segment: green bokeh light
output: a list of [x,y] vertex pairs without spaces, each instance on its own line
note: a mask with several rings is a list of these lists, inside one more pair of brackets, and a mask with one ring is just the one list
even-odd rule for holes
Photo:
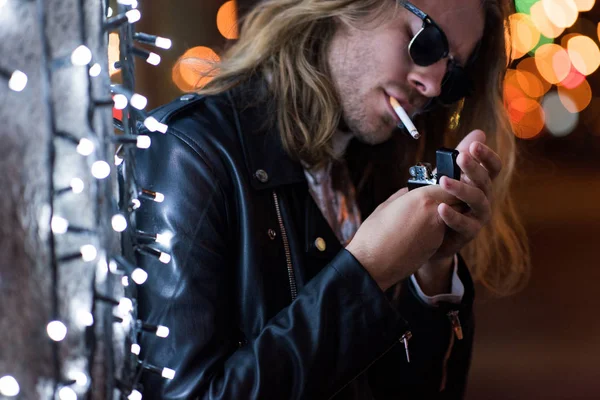
[[528,14],[530,14],[530,8],[536,3],[541,0],[516,0],[515,3],[516,8],[517,12]]

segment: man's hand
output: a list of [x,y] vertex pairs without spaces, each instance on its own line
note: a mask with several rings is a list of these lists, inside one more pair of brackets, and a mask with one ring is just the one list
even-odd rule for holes
[[491,207],[493,199],[492,181],[498,176],[502,168],[501,158],[491,149],[485,145],[486,137],[484,132],[480,130],[475,130],[465,137],[456,148],[460,153],[457,160],[457,164],[463,172],[460,181],[445,177],[440,180],[440,186],[448,193],[453,195],[468,205],[468,211],[461,212],[459,208],[443,203],[438,205],[438,213],[449,229],[447,229],[442,244],[430,259],[416,274],[417,279],[423,291],[430,296],[448,291],[450,274],[449,269],[452,265],[453,256],[458,252],[468,243],[475,238],[484,225],[488,223],[492,216]]

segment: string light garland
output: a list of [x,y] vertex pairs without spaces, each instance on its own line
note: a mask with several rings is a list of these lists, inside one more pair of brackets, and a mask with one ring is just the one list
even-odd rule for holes
[[[161,338],[169,337],[169,327],[147,323],[137,318],[136,286],[145,284],[149,272],[135,265],[135,253],[154,256],[164,263],[170,262],[171,256],[165,251],[151,247],[149,243],[168,244],[173,234],[166,232],[145,235],[130,225],[131,214],[141,207],[143,201],[164,201],[164,194],[137,187],[134,176],[118,178],[115,167],[131,157],[131,149],[148,149],[152,144],[151,137],[138,133],[138,124],[149,126],[163,134],[169,128],[144,112],[149,100],[135,91],[134,58],[141,57],[153,65],[160,63],[160,55],[138,45],[145,45],[168,50],[172,44],[169,39],[145,33],[134,33],[134,24],[142,17],[136,0],[117,0],[114,10],[101,0],[76,0],[76,18],[72,18],[70,40],[68,53],[55,46],[48,29],[58,23],[43,0],[14,4],[34,15],[41,52],[41,73],[29,76],[19,69],[8,69],[0,64],[0,84],[14,92],[23,92],[29,83],[41,86],[40,96],[46,117],[40,124],[49,134],[42,150],[47,155],[46,174],[47,203],[40,219],[48,254],[47,268],[50,273],[49,318],[43,327],[51,350],[52,376],[36,377],[43,380],[44,397],[64,400],[112,398],[119,392],[130,400],[142,399],[143,391],[137,382],[142,370],[158,372],[166,379],[172,379],[176,372],[166,366],[147,365],[137,357],[143,352],[136,339],[142,334],[153,334]],[[64,74],[73,75],[72,83],[85,95],[83,122],[76,131],[65,127],[62,110],[55,95]],[[75,267],[82,276],[88,276],[91,290],[89,301],[76,301],[63,294],[64,282]],[[116,30],[120,40],[120,59],[117,64],[122,73],[122,85],[108,84],[107,48],[108,34]],[[0,397],[12,397],[22,394],[28,397],[39,397],[26,390],[38,390],[19,383],[19,370],[0,371]],[[68,205],[76,201],[89,203],[86,213],[79,215],[69,210]],[[123,119],[112,126],[107,118],[112,107],[123,110]],[[65,350],[72,351],[71,342],[85,343],[83,354],[65,355]],[[3,11],[14,5],[0,0]],[[73,169],[69,162],[87,167]],[[96,12],[100,18],[93,24]]]

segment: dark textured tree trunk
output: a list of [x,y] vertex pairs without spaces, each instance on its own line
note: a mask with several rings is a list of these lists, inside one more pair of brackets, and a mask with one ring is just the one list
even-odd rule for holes
[[[112,323],[103,326],[103,319],[113,311],[100,303],[94,309],[95,327],[86,329],[79,319],[83,312],[92,312],[94,284],[108,296],[117,296],[120,283],[114,279],[98,281],[97,271],[103,271],[102,249],[116,250],[116,246],[106,225],[110,228],[112,177],[99,182],[90,175],[90,166],[95,160],[104,159],[112,165],[109,149],[102,138],[111,132],[111,107],[94,108],[92,99],[110,99],[106,43],[102,28],[103,5],[101,0],[84,0],[18,1],[8,0],[0,9],[0,70],[22,70],[28,75],[28,84],[22,92],[9,91],[5,77],[0,79],[0,376],[12,375],[20,385],[19,399],[51,399],[58,380],[64,382],[76,377],[75,372],[92,373],[88,385],[70,385],[81,398],[86,393],[97,399],[114,397],[113,377],[119,375],[118,366],[122,364],[122,344],[124,332],[113,333]],[[55,256],[76,253],[83,244],[92,244],[99,249],[97,259],[87,263],[79,259],[53,264],[50,219],[52,209],[54,214],[68,219],[72,225],[96,229],[96,235],[67,234],[55,236]],[[84,43],[93,53],[92,65],[98,62],[103,69],[99,76],[90,78],[87,66],[73,66],[70,62],[71,52]],[[77,138],[92,137],[97,141],[97,152],[87,157],[78,154],[73,143],[60,138],[52,139],[59,132],[65,132]],[[47,323],[58,317],[69,328],[65,340],[56,344],[50,340],[46,332]],[[81,178],[86,187],[81,194],[69,193],[53,197],[50,190],[68,187],[72,178]],[[55,148],[55,160],[50,156]]]

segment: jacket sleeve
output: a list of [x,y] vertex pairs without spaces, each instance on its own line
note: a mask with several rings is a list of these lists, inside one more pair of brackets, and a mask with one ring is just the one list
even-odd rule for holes
[[[407,279],[403,284],[397,304],[398,310],[408,322],[412,336],[408,343],[410,355],[410,364],[406,359],[404,347],[395,349],[384,356],[369,370],[369,378],[376,399],[395,399],[397,393],[402,392],[410,398],[443,399],[459,400],[464,397],[471,359],[474,331],[474,321],[472,309],[474,297],[474,288],[472,279],[463,259],[458,255],[458,275],[465,289],[461,304],[441,303],[436,307],[429,306],[419,297],[412,281]],[[462,339],[457,335],[451,322],[449,312],[455,312],[461,329]]]
[[170,333],[165,339],[149,333],[140,334],[141,359],[145,365],[175,370],[175,377],[170,380],[144,370],[141,381],[144,399],[267,399],[330,398],[397,342],[406,329],[405,321],[365,270],[351,254],[344,250],[299,292],[297,298],[267,323],[257,337],[249,338],[246,345],[240,346],[232,298],[236,296],[233,272],[236,258],[231,245],[236,239],[231,228],[233,219],[237,218],[229,200],[233,194],[226,191],[218,177],[225,176],[198,146],[194,146],[183,133],[170,128],[166,135],[152,134],[152,147],[136,153],[136,178],[140,187],[164,194],[164,202],[144,201],[135,216],[136,229],[152,233],[172,232],[171,245],[152,244],[172,257],[165,265],[156,257],[140,251],[137,262],[149,273],[148,281],[139,287],[139,317],[147,323],[169,327]]

